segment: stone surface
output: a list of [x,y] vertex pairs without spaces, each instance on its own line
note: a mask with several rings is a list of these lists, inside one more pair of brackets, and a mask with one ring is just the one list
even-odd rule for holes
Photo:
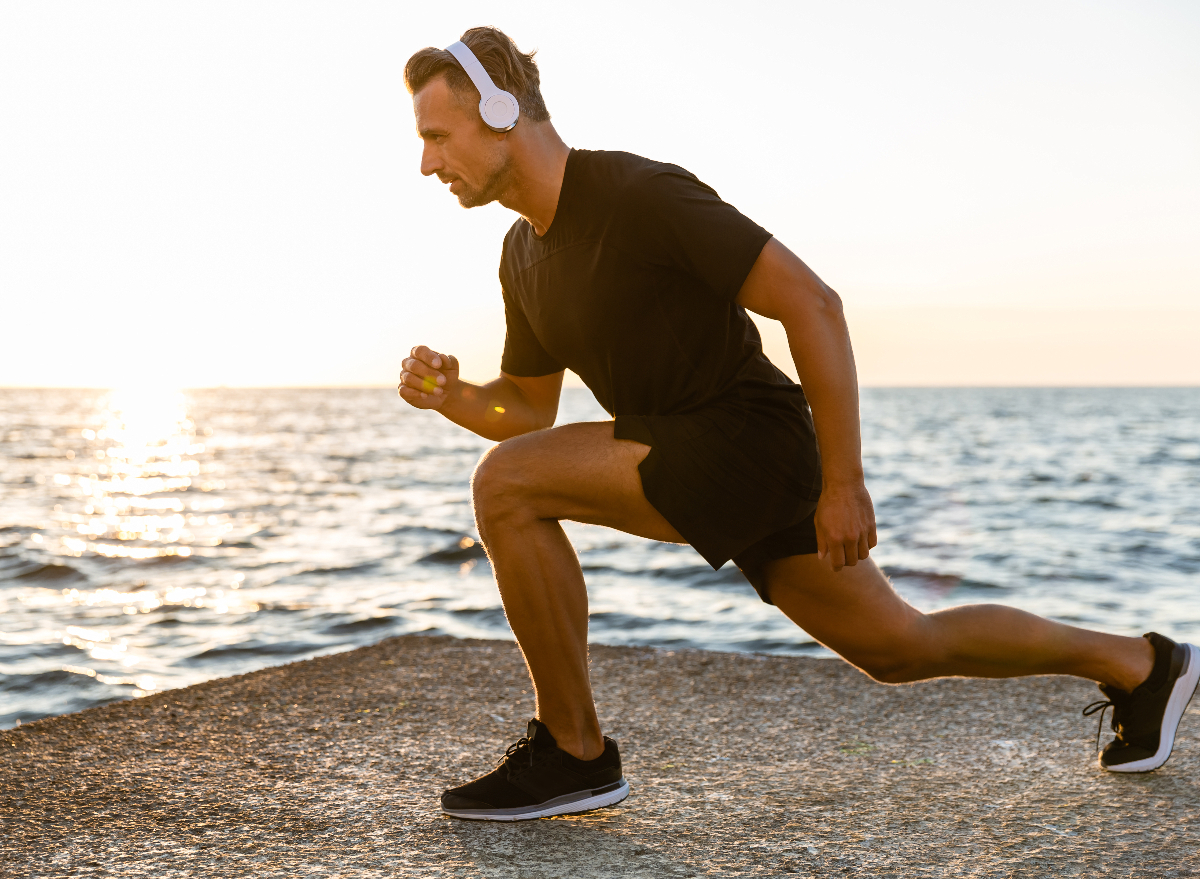
[[619,806],[580,816],[511,824],[474,823],[443,817],[436,806],[440,790],[485,771],[522,732],[533,706],[521,658],[512,643],[409,636],[356,650],[33,723],[0,734],[0,875],[7,877],[95,876],[196,877],[621,877],[756,876],[1031,877],[1074,876],[1167,877],[1200,875],[1200,708],[1185,716],[1176,753],[1166,767],[1150,775],[1122,776],[1100,772],[1091,753],[1095,724],[1078,710],[1099,695],[1093,685],[1065,677],[1003,681],[947,680],[896,687],[878,685],[835,660],[594,646],[592,654],[598,704],[608,732],[620,742],[633,795]]

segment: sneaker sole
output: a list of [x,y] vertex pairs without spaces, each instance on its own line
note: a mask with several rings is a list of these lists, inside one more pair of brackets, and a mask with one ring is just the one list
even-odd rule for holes
[[612,790],[584,791],[560,797],[532,806],[503,809],[471,810],[451,810],[443,807],[443,812],[454,817],[476,820],[501,821],[519,821],[582,812],[613,805],[623,800],[629,795],[630,789],[628,783],[622,778]]
[[1172,753],[1177,727],[1200,683],[1200,648],[1191,644],[1184,644],[1188,654],[1186,665],[1175,683],[1164,714],[1160,735],[1160,743],[1157,751],[1153,756],[1136,761],[1100,767],[1110,772],[1141,773],[1157,769],[1167,762]]

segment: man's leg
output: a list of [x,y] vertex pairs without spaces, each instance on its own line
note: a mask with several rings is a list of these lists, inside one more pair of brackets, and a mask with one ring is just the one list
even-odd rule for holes
[[605,526],[660,541],[686,542],[645,498],[637,466],[650,450],[641,443],[614,439],[612,422],[569,424],[517,437],[497,445],[481,460],[473,478],[473,494],[479,534],[491,561],[507,617],[527,663],[535,689],[538,718],[548,727],[561,748],[579,759],[590,760],[603,752],[604,746],[590,688],[587,655],[588,602],[579,561],[558,520],[563,519]]
[[897,683],[946,676],[1003,677],[1043,674],[1062,674],[1087,678],[1130,691],[1149,676],[1154,662],[1154,649],[1146,639],[1105,634],[1057,623],[1014,608],[997,605],[968,605],[925,614],[903,601],[871,559],[835,573],[814,554],[784,558],[767,564],[766,575],[770,598],[786,615],[819,641],[879,681]]
[[[604,749],[590,689],[587,662],[587,595],[577,558],[559,523],[560,518],[606,526],[644,537],[671,542],[685,541],[644,497],[637,466],[650,450],[644,444],[614,439],[612,422],[567,425],[505,441],[486,454],[472,483],[480,535],[488,551],[509,622],[526,659],[535,688],[538,714],[564,750],[583,760],[597,756]],[[772,601],[807,633],[880,681],[899,682],[943,676],[1006,677],[1033,674],[1070,674],[1131,690],[1150,674],[1154,651],[1144,639],[1108,635],[1059,624],[1016,609],[993,605],[976,605],[923,614],[902,601],[871,560],[833,572],[813,554],[772,561],[766,571]]]

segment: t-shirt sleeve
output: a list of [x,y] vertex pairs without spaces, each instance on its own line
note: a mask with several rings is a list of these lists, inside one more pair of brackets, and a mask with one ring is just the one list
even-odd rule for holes
[[537,338],[517,298],[511,294],[506,286],[502,286],[506,321],[506,335],[500,370],[507,374],[522,377],[534,377],[548,375],[563,371],[564,367],[546,351]]
[[664,165],[641,180],[629,201],[631,225],[638,231],[632,245],[642,250],[649,261],[670,263],[702,283],[723,299],[733,300],[772,234],[720,198],[714,190],[683,169]]

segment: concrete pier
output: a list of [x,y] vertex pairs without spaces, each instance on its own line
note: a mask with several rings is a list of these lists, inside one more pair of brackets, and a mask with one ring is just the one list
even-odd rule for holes
[[591,656],[598,705],[607,732],[619,741],[633,795],[619,806],[579,816],[510,824],[473,823],[444,817],[437,808],[439,792],[487,770],[522,732],[534,706],[521,658],[513,643],[407,635],[364,648],[24,725],[0,734],[0,876],[263,877],[617,877],[780,876],[1005,877],[1200,876],[1200,699],[1184,718],[1175,755],[1163,770],[1125,777],[1099,771],[1092,750],[1095,723],[1078,712],[1100,694],[1088,682],[1052,677],[1005,681],[947,680],[895,687],[877,685],[840,661],[595,646]]

